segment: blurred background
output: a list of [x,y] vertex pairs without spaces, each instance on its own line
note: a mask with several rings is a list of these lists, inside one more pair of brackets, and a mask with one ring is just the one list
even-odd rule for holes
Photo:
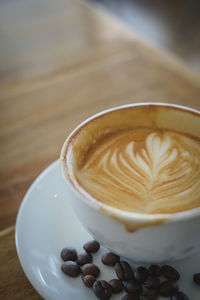
[[191,68],[196,72],[200,74],[200,1],[198,0],[120,0],[87,0],[90,2],[106,10],[118,18],[131,29],[150,44],[173,55]]
[[[0,79],[15,77],[16,74],[27,73],[27,69],[30,66],[32,73],[37,72],[42,69],[49,71],[50,65],[61,63],[69,52],[76,48],[67,43],[70,34],[72,37],[77,30],[85,32],[82,26],[84,16],[81,11],[74,14],[74,6],[71,1],[63,0],[0,0]],[[174,57],[193,71],[200,74],[200,0],[93,0],[81,0],[91,5],[95,8],[99,8],[116,17],[127,26],[142,39],[151,45],[166,52]],[[76,26],[67,27],[69,22],[69,17]],[[76,40],[76,46],[78,43],[82,46],[80,41]],[[76,25],[80,23],[80,28]],[[45,51],[45,57],[42,55]]]

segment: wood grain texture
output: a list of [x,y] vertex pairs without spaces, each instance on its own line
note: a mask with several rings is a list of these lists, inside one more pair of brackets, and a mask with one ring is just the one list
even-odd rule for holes
[[[200,108],[200,88],[199,79],[178,63],[146,45],[116,22],[101,13],[97,13],[76,0],[56,1],[56,10],[54,1],[50,1],[42,0],[29,1],[29,8],[24,0],[15,1],[9,0],[0,2],[0,25],[4,43],[1,47],[0,56],[0,201],[0,229],[2,230],[14,224],[19,206],[26,191],[33,180],[43,169],[58,157],[63,142],[72,129],[87,117],[106,108],[127,103],[150,101],[176,103]],[[0,262],[3,267],[0,272],[0,284],[1,288],[0,299],[41,299],[28,283],[25,278],[17,260],[14,243],[14,234],[13,230],[0,235]],[[16,10],[16,14],[11,13]]]
[[22,269],[18,260],[16,251],[15,247],[14,236],[14,227],[12,227],[3,234],[0,234],[0,241],[1,245],[0,250],[0,261],[1,265],[0,272],[0,299],[3,300],[7,299],[8,300],[19,300],[24,299],[29,300],[38,300],[42,299],[35,291],[29,282],[24,273]]

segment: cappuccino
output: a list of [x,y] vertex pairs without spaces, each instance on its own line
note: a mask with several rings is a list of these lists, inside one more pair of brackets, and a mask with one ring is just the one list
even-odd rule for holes
[[94,117],[81,125],[69,138],[64,151],[69,154],[63,156],[63,160],[67,159],[66,164],[68,177],[72,184],[86,197],[104,209],[116,208],[123,211],[147,214],[168,214],[191,210],[200,207],[200,113],[166,105],[146,105],[117,108]]
[[77,168],[75,176],[80,185],[94,198],[103,203],[116,208],[127,211],[150,214],[169,213],[173,213],[195,208],[200,206],[200,139],[171,130],[144,128],[137,128],[135,129],[123,130],[111,133],[101,139],[88,150],[81,165]]
[[180,259],[191,254],[200,247],[200,242],[197,229],[200,225],[200,111],[178,105],[155,103],[137,103],[109,109],[93,116],[82,123],[74,130],[64,143],[61,153],[61,168],[67,184],[66,199],[70,202],[80,221],[102,245],[117,254],[137,262],[152,263],[160,263]]

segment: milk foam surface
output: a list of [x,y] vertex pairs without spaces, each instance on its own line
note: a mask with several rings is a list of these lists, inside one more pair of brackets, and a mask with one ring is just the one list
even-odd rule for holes
[[192,209],[200,206],[200,140],[177,132],[166,130],[144,129],[134,129],[111,134],[94,145],[86,155],[83,165],[76,170],[76,177],[81,186],[92,196],[99,201],[108,205],[127,211],[152,214],[161,213],[172,213]]

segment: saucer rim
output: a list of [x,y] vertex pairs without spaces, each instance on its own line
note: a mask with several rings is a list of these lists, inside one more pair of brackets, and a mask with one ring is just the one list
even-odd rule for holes
[[19,244],[20,240],[20,231],[21,223],[23,219],[23,214],[28,201],[29,201],[29,197],[32,192],[35,188],[38,183],[50,172],[59,165],[59,159],[57,159],[44,169],[42,171],[35,179],[29,187],[20,205],[17,216],[16,220],[15,229],[15,244],[18,258],[24,273],[25,273],[26,278],[28,279],[30,283],[40,296],[45,299],[49,296],[47,292],[42,287],[42,285],[38,284],[38,282],[33,275],[32,276],[23,261],[23,257],[22,257],[20,248]]

